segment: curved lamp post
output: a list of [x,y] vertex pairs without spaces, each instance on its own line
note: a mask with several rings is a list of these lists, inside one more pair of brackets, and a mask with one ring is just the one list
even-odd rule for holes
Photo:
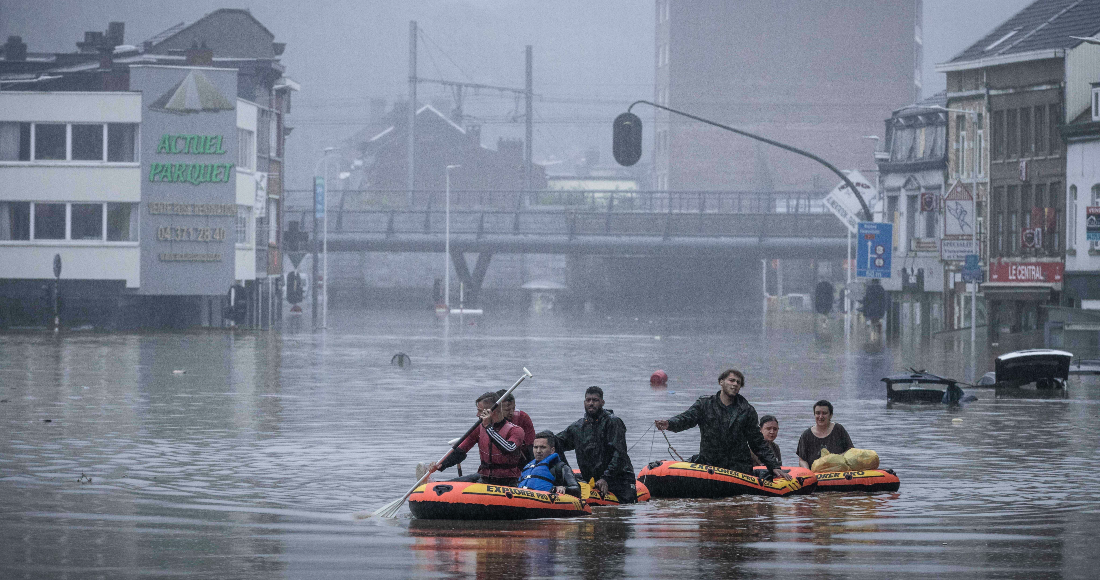
[[641,156],[641,120],[630,111],[635,105],[645,104],[747,137],[760,141],[809,158],[821,164],[840,177],[845,185],[852,190],[860,204],[866,221],[874,221],[873,215],[860,192],[846,175],[834,166],[823,159],[806,151],[773,140],[731,127],[694,115],[645,100],[638,100],[631,104],[628,111],[615,119],[614,128],[614,147],[616,159],[623,165],[633,165]]

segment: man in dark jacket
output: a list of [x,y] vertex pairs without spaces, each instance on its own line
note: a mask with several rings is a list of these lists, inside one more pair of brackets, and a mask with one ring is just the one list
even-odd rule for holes
[[758,427],[758,416],[755,409],[739,392],[744,384],[744,375],[738,370],[731,369],[722,373],[719,378],[720,391],[714,395],[699,398],[688,410],[668,420],[655,420],[657,429],[678,432],[697,426],[701,430],[699,454],[691,458],[692,462],[733,470],[751,475],[753,466],[750,450],[760,458],[769,471],[782,478],[790,479],[780,468],[780,464],[765,441]]
[[561,459],[556,451],[555,435],[549,431],[544,431],[536,434],[533,443],[533,453],[534,459],[525,466],[520,476],[517,487],[544,491],[551,491],[560,495],[567,494],[577,497],[581,497],[581,489],[575,478],[572,469],[565,461]]
[[609,410],[604,410],[603,390],[596,385],[586,389],[584,402],[585,416],[557,435],[559,453],[575,449],[582,481],[595,480],[595,489],[605,494],[609,492],[614,493],[622,504],[636,502],[636,479],[627,451],[625,424]]

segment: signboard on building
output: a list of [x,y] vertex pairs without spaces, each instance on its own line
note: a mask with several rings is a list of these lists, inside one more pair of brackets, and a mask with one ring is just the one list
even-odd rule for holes
[[990,264],[990,282],[1015,283],[1058,283],[1062,282],[1065,265],[1061,262],[1021,262],[995,261]]
[[964,282],[981,282],[983,277],[983,273],[979,263],[979,256],[976,254],[969,254],[964,257],[964,263],[961,272],[962,278]]
[[859,222],[857,228],[856,250],[857,260],[856,269],[857,277],[864,278],[891,278],[891,266],[893,231],[893,225],[889,223]]
[[139,293],[147,295],[223,295],[234,282],[237,208],[236,189],[237,134],[236,125],[237,71],[230,69],[135,65],[130,68],[131,89],[142,93],[141,157],[142,173],[142,200],[140,206],[141,279]]
[[1033,228],[1023,228],[1021,232],[1021,247],[1024,249],[1042,249],[1042,236],[1043,230],[1040,226]]
[[[862,207],[857,198],[846,184],[842,182],[835,187],[824,199],[824,205],[845,224],[851,233],[855,234],[861,219],[866,218],[862,214]],[[856,170],[844,171],[850,181],[860,190],[860,194],[871,210],[875,211],[879,203],[877,190],[869,181]]]
[[961,182],[956,182],[950,189],[944,199],[944,238],[954,240],[971,239],[975,231],[975,207],[974,198],[969,188]]
[[1086,239],[1089,241],[1100,241],[1100,207],[1094,206],[1086,207]]
[[975,242],[969,239],[962,240],[946,239],[940,240],[940,252],[941,260],[946,261],[963,261],[969,255],[976,253]]

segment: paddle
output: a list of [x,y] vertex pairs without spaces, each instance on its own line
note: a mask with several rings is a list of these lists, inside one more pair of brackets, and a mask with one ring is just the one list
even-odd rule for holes
[[[430,472],[422,476],[410,490],[400,498],[386,504],[373,512],[371,515],[386,518],[393,518],[404,503],[415,490],[426,481],[430,474]],[[437,463],[441,463],[455,451],[460,443],[476,430],[482,421],[479,419],[469,428],[463,436],[449,442],[450,448]],[[521,384],[525,379],[534,376],[524,367],[524,373],[494,404],[490,410],[490,413],[495,411],[509,394]]]

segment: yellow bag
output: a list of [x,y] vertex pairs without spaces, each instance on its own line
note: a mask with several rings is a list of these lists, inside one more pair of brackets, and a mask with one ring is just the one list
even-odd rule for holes
[[813,462],[811,467],[811,471],[818,473],[839,472],[852,470],[845,459],[845,455],[839,454],[831,454],[828,450],[823,448],[821,451],[821,457]]
[[851,470],[857,471],[862,470],[873,470],[878,468],[879,464],[879,457],[875,451],[862,449],[852,448],[844,453],[844,457]]

